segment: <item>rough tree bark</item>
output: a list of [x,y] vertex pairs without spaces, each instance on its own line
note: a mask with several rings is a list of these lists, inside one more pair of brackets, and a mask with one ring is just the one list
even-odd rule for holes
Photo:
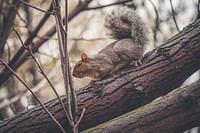
[[110,121],[85,131],[82,133],[162,133],[177,133],[185,131],[193,127],[200,125],[200,79],[198,81],[186,87],[176,89],[165,96],[161,97],[146,105],[142,107],[124,115],[116,118]]
[[[150,102],[156,98],[165,94],[180,86],[188,77],[200,68],[200,43],[199,39],[200,35],[200,19],[194,23],[188,26],[181,32],[172,38],[167,42],[144,57],[142,61],[143,65],[136,67],[130,66],[110,77],[106,79],[92,83],[76,92],[79,109],[85,108],[86,111],[82,120],[79,126],[80,131],[82,131],[95,126],[126,113],[143,105]],[[18,132],[22,133],[29,132],[29,133],[36,132],[49,132],[47,133],[59,132],[59,130],[42,108],[41,106],[37,106],[37,107],[21,113],[0,123],[0,131],[8,133]],[[44,104],[48,109],[63,126],[66,127],[66,121],[64,113],[57,99],[56,99]],[[62,101],[65,101],[64,96]]]

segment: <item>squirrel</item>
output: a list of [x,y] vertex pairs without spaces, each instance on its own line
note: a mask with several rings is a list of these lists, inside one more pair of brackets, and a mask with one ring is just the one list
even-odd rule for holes
[[107,46],[103,49],[96,55],[93,57],[89,57],[84,52],[81,56],[81,60],[76,63],[73,70],[73,76],[79,78],[88,77],[92,79],[93,80],[100,80],[109,75],[111,75],[115,72],[131,63],[135,65],[135,66],[142,65],[141,60],[143,56],[145,47],[149,44],[150,44],[151,38],[151,31],[147,24],[137,15],[135,11],[125,6],[119,6],[117,9],[112,11],[112,13],[105,18],[105,27],[109,29],[108,35],[117,40]]

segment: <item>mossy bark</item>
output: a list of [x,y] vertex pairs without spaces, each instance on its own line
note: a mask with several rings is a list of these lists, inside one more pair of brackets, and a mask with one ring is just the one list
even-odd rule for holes
[[91,129],[83,131],[83,133],[162,133],[174,133],[183,132],[186,130],[196,126],[199,126],[200,122],[200,80],[184,88],[179,88],[169,93],[165,96],[161,97],[146,105],[130,112],[126,114],[109,121]]

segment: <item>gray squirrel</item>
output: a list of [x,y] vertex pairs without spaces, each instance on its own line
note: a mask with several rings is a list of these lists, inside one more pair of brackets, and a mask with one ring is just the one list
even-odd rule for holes
[[135,11],[125,6],[119,6],[117,9],[112,11],[112,13],[107,16],[105,20],[105,27],[109,29],[109,31],[108,35],[117,40],[107,46],[103,49],[96,55],[93,57],[89,57],[84,52],[81,56],[81,60],[76,63],[74,68],[73,71],[73,76],[79,78],[88,77],[92,79],[93,80],[100,80],[105,77],[112,74],[122,68],[131,63],[135,64],[137,67],[140,63],[141,65],[141,60],[144,54],[144,52],[145,46],[149,45],[151,41],[151,31],[147,24],[137,15]]

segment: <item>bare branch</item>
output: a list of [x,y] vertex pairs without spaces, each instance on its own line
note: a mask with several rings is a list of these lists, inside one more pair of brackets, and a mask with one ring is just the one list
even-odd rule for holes
[[9,42],[5,43],[8,45],[6,45],[8,49],[8,62],[9,62],[11,58],[11,54],[10,47],[8,43]]
[[12,28],[13,23],[15,19],[16,13],[20,5],[21,4],[17,4],[18,2],[17,0],[13,0],[11,4],[16,5],[12,7],[9,7],[7,12],[5,16],[4,15],[3,20],[1,20],[0,39],[1,40],[0,43],[0,56],[1,58],[4,52],[4,48],[6,43],[6,41]]
[[74,125],[71,121],[69,115],[66,110],[63,103],[60,98],[55,88],[47,76],[44,72],[44,71],[37,60],[36,59],[33,53],[30,48],[31,47],[27,47],[26,44],[25,46],[20,36],[16,30],[14,28],[13,30],[17,35],[20,40],[21,43],[26,50],[29,51],[30,54],[32,58],[36,64],[39,69],[39,71],[45,78],[49,84],[59,100],[62,107],[66,116],[69,120],[70,125]]
[[[64,41],[65,41],[64,45],[65,61],[67,69],[68,69],[66,75],[69,79],[69,83],[71,94],[71,98],[72,98],[71,102],[73,103],[71,103],[72,115],[75,123],[77,121],[78,117],[78,110],[76,96],[74,86],[74,84],[70,68],[70,65],[68,51],[68,0],[66,0],[65,7],[65,30],[64,34],[65,32],[65,37]],[[74,126],[75,128],[77,127],[75,126]]]
[[[70,70],[70,66],[68,53],[67,42],[68,19],[68,2],[66,2],[65,6],[66,11],[65,12],[65,29],[64,31],[64,26],[62,22],[61,13],[59,6],[59,1],[58,0],[54,0],[53,7],[54,5],[54,14],[56,22],[56,27],[58,38],[60,55],[61,59],[61,63],[62,71],[64,79],[64,84],[66,92],[66,96],[67,110],[70,116],[71,120],[73,119],[74,124],[75,123],[78,116],[77,106],[76,99],[72,77],[71,71]],[[71,132],[78,133],[78,128],[73,125],[71,125]]]
[[[68,43],[67,45],[68,41],[68,0],[66,0],[65,3],[65,19],[64,17],[65,28],[63,34],[64,32],[63,44],[62,44],[64,49],[63,50],[64,53],[63,58],[64,62],[62,62],[63,64],[63,68],[64,68],[62,72],[63,72],[63,76],[66,81],[66,82],[63,83],[67,85],[65,85],[66,97],[67,100],[66,101],[68,105],[68,108],[72,116],[72,119],[73,117],[73,115],[71,105],[70,93],[70,89],[68,88],[69,80],[69,70],[68,72],[69,63],[67,62],[68,56]],[[75,124],[74,118],[73,120]],[[62,27],[62,25],[59,26]],[[62,21],[61,19],[60,21]]]
[[[10,63],[9,61],[9,66],[11,66],[13,70],[16,70],[21,64],[25,62],[27,56],[29,56],[29,54],[28,52],[24,52],[24,47],[21,47],[14,56],[11,61]],[[56,30],[56,26],[54,25],[42,36],[46,37],[42,39],[38,39],[35,43],[34,41],[34,47],[33,45],[32,50],[33,53],[37,51],[40,46],[49,39],[49,37],[53,36],[55,34]],[[49,14],[45,14],[45,15],[40,22],[33,32],[31,33],[24,43],[25,45],[29,45],[33,44],[32,39],[36,36],[38,32],[46,21],[50,15]],[[68,22],[69,21],[75,17],[76,15],[85,10],[85,9],[92,0],[86,0],[80,3],[76,9],[71,12],[70,11],[69,18]],[[6,67],[0,74],[0,85],[1,85],[12,75]],[[49,9],[50,10],[52,10],[52,3]]]
[[76,128],[76,126],[77,128],[80,123],[83,117],[85,112],[85,108],[84,107],[79,118],[77,122],[74,127]]
[[22,0],[20,0],[18,1],[30,7],[32,7],[32,8],[47,14],[54,14],[52,12],[46,11],[43,10],[34,6],[33,6],[30,4]]
[[69,38],[69,41],[101,41],[106,39],[108,38],[94,38],[90,39],[84,38]]
[[111,6],[120,4],[132,1],[133,0],[126,0],[122,1],[118,1],[110,4],[98,6],[96,7],[89,7],[84,10],[92,10],[99,9]]
[[25,26],[30,34],[31,32],[31,30],[30,30],[28,25],[26,21],[25,22],[25,18],[24,20],[21,15],[17,12],[17,15],[21,21],[25,24]]
[[63,128],[59,123],[52,115],[40,100],[37,96],[31,89],[28,85],[28,84],[25,83],[12,69],[13,68],[10,68],[6,62],[4,62],[0,57],[0,62],[7,68],[13,73],[11,74],[14,74],[17,79],[27,88],[36,99],[42,107],[46,112],[52,119],[60,129],[63,133],[66,133],[64,129]]
[[157,41],[157,37],[155,36],[157,36],[157,32],[159,29],[159,16],[158,11],[155,5],[152,1],[153,0],[149,0],[149,1],[152,5],[156,14],[155,24],[155,28],[153,30],[154,40]]
[[[22,96],[27,96],[27,97],[31,95],[28,90],[25,91],[21,93],[22,94],[16,95],[17,96],[10,98],[12,99],[6,100],[6,99],[0,103],[0,109],[4,108],[4,107],[14,103],[19,100]],[[32,90],[34,93],[40,90],[46,83],[47,82],[46,79],[42,79],[36,86],[32,88]],[[48,79],[51,79],[55,74],[57,70],[56,70],[59,64],[57,61],[56,66],[56,67],[47,74]]]
[[170,4],[172,12],[174,22],[176,27],[179,32],[180,30],[176,21],[175,14],[173,7],[172,0],[170,0]]
[[54,1],[53,5],[54,7],[54,14],[56,22],[56,27],[58,38],[59,49],[61,61],[61,66],[64,80],[64,84],[66,92],[67,101],[66,106],[67,104],[67,111],[70,117],[69,121],[70,120],[74,119],[73,118],[71,112],[70,96],[69,96],[68,79],[68,74],[67,76],[65,75],[69,73],[65,72],[67,71],[65,59],[64,46],[65,39],[63,37],[65,36],[62,34],[65,34],[62,29],[63,29],[62,25],[62,21],[60,12],[59,3],[58,1]]

